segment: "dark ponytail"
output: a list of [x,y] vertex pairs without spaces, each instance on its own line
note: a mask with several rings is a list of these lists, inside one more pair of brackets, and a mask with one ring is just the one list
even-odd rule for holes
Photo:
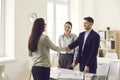
[[42,34],[44,30],[44,27],[45,23],[43,18],[39,18],[35,20],[33,24],[31,35],[30,35],[28,43],[28,47],[29,51],[34,52],[38,49],[37,45],[38,46],[39,39]]

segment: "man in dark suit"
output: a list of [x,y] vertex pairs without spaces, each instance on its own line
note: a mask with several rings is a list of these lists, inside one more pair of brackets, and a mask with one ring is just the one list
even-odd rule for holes
[[97,55],[100,41],[100,37],[97,32],[95,32],[92,28],[92,24],[93,26],[94,22],[93,18],[89,17],[85,17],[84,20],[84,27],[86,31],[79,34],[79,36],[76,41],[75,41],[72,43],[66,48],[67,50],[68,51],[75,48],[75,47],[79,46],[79,52],[77,56],[77,58],[75,64],[75,65],[72,65],[72,67],[76,67],[74,66],[78,64],[79,62],[80,64],[80,71],[87,73],[96,73],[97,65]]

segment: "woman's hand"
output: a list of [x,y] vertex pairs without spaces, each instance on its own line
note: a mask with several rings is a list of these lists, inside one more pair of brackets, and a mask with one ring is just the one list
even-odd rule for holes
[[73,64],[72,62],[71,66],[73,69],[76,67],[75,60],[73,60]]

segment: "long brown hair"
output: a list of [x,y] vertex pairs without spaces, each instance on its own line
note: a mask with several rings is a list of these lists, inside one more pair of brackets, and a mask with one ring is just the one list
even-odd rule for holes
[[37,48],[39,40],[39,39],[42,34],[44,30],[44,27],[45,23],[43,18],[39,18],[35,20],[33,24],[31,35],[30,35],[28,43],[28,47],[29,51],[34,52],[36,51],[38,47]]

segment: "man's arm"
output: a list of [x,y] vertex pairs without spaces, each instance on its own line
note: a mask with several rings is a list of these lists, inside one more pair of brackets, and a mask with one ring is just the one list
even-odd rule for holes
[[[82,34],[79,34],[79,37],[73,42],[69,45],[68,46],[67,48],[66,46],[66,51],[69,51],[70,49],[74,49],[75,47],[77,52],[78,48],[77,45],[78,46],[79,45],[80,35]],[[77,64],[78,53],[73,55],[77,55],[73,57],[77,57],[76,58],[71,66],[74,68]],[[78,50],[78,52],[79,52],[79,51]],[[76,47],[77,47],[77,48],[76,48]]]
[[67,50],[70,50],[75,48],[79,45],[80,35],[79,36],[74,42],[72,42],[69,46],[68,44]]

